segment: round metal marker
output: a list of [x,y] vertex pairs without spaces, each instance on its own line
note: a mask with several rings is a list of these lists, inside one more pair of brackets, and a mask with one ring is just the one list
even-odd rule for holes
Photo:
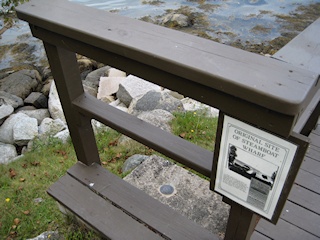
[[162,185],[160,188],[160,192],[165,195],[169,195],[173,193],[174,191],[174,187],[170,185]]

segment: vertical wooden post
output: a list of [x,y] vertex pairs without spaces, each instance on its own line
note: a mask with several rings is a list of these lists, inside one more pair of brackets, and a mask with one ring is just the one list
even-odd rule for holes
[[44,44],[51,69],[59,94],[60,99],[64,112],[74,146],[78,160],[87,165],[91,165],[92,163],[96,163],[100,164],[100,160],[97,148],[94,134],[92,128],[90,119],[82,115],[73,108],[72,101],[84,93],[83,87],[81,82],[79,68],[76,59],[75,53],[69,51],[65,49],[44,42]]
[[252,234],[259,219],[259,217],[251,211],[238,204],[234,202],[230,201],[231,205],[230,213],[227,225],[226,234],[224,239],[227,240],[249,240]]

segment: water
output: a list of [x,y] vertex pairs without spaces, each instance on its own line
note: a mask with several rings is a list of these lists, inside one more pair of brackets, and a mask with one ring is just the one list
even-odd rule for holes
[[244,42],[248,41],[252,43],[260,43],[264,41],[269,41],[281,35],[280,27],[276,20],[276,15],[286,15],[295,10],[300,6],[307,5],[320,2],[320,0],[206,0],[189,0],[161,1],[159,5],[148,4],[145,2],[151,2],[153,1],[131,0],[113,0],[109,1],[101,0],[70,0],[87,6],[109,11],[116,12],[121,15],[139,19],[146,16],[153,18],[165,14],[167,9],[178,9],[184,6],[189,7],[192,12],[203,14],[208,21],[208,25],[199,28],[213,38],[218,38],[222,42],[227,42],[233,40],[238,39]]

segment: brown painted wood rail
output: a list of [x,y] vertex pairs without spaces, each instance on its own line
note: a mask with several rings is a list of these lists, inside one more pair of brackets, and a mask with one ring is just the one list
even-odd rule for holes
[[[264,57],[193,36],[147,23],[79,5],[63,0],[32,0],[17,8],[18,17],[29,22],[33,35],[43,41],[62,104],[78,160],[77,164],[70,169],[67,174],[51,187],[48,191],[56,200],[105,237],[112,239],[218,239],[218,237],[196,225],[127,183],[111,174],[100,166],[100,161],[91,124],[93,118],[193,169],[210,178],[214,152],[203,149],[103,103],[84,92],[80,78],[75,53],[81,54],[180,93],[217,108],[223,112],[240,120],[285,138],[290,136],[296,123],[309,105],[319,88],[319,76],[315,73],[278,60]],[[233,203],[227,231],[233,232],[226,239],[249,239],[253,230],[256,216],[251,212]],[[309,117],[301,123],[303,129]]]

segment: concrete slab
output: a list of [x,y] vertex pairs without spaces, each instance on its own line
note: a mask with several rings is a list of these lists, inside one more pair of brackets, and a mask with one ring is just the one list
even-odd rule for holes
[[152,155],[128,175],[123,179],[161,202],[168,205],[181,214],[194,221],[208,230],[218,235],[223,239],[229,214],[229,205],[222,202],[222,197],[219,195],[209,190],[209,181],[202,178],[158,156]]

